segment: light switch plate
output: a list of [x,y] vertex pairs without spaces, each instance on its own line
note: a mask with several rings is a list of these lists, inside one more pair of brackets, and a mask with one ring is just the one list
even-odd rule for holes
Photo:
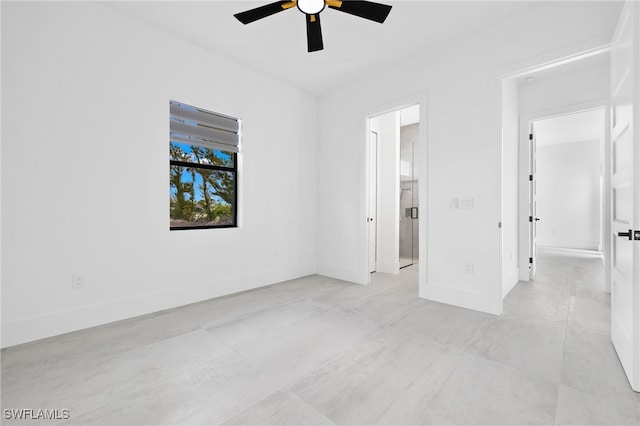
[[464,209],[473,209],[474,207],[474,202],[473,198],[468,198],[470,199],[461,199],[461,208]]

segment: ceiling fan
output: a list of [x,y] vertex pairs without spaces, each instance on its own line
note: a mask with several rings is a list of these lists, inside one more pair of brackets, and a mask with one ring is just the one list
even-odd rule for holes
[[374,2],[366,1],[315,0],[298,0],[294,1],[279,1],[233,15],[245,25],[247,24],[288,9],[296,7],[306,15],[307,38],[308,52],[318,51],[324,49],[320,20],[320,13],[327,7],[373,21],[383,23],[389,14],[392,6]]

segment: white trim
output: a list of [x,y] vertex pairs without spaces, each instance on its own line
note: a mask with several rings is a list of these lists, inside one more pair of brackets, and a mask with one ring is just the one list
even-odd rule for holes
[[491,310],[490,299],[491,294],[482,292],[475,292],[464,289],[454,288],[447,285],[442,285],[434,283],[429,283],[429,285],[419,289],[419,296],[422,298],[463,308],[491,314],[500,314]]
[[519,281],[520,272],[520,268],[515,268],[505,281],[507,285],[505,286],[503,282],[503,298],[516,286]]
[[368,280],[369,276],[367,274],[367,280],[363,280],[362,275],[358,269],[354,268],[347,268],[342,266],[330,264],[320,263],[317,266],[317,274],[328,277],[357,284],[361,284],[364,285],[368,284]]
[[542,246],[538,245],[537,248],[539,252],[544,253],[550,253],[572,255],[583,257],[591,257],[604,258],[604,253],[600,251],[596,250],[589,250],[570,248],[562,247]]
[[[4,244],[2,225],[4,222],[2,219],[2,213],[4,210],[2,207],[3,200],[2,193],[3,184],[2,186],[2,175],[5,173],[0,173],[0,259],[3,259],[2,254],[2,247]],[[4,318],[2,311],[2,306],[3,304],[0,300],[0,343],[2,340],[2,318]],[[0,294],[2,291],[2,276],[5,274],[2,274],[2,265],[0,260]],[[3,145],[0,140],[0,164],[2,164],[2,157]],[[0,81],[2,81],[2,59],[0,55]],[[0,117],[4,117],[2,114],[2,102],[0,102]],[[2,8],[0,5],[0,22],[2,22]],[[168,205],[168,202],[163,205]]]
[[563,47],[559,49],[526,59],[510,65],[494,70],[493,76],[501,80],[505,78],[517,77],[536,72],[549,69],[587,58],[610,51],[611,47],[611,40],[606,36],[599,36],[583,42]]

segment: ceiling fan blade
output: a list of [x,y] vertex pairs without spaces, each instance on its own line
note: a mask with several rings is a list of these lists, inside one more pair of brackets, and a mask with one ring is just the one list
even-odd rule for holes
[[246,25],[247,24],[269,16],[285,10],[295,6],[297,2],[293,1],[280,1],[272,3],[256,8],[238,13],[234,15],[239,21]]
[[363,18],[377,22],[382,23],[385,21],[391,10],[392,6],[374,2],[366,1],[349,1],[327,0],[327,5],[331,8]]
[[307,36],[308,48],[308,52],[323,50],[323,43],[321,27],[319,13],[314,15],[306,15]]

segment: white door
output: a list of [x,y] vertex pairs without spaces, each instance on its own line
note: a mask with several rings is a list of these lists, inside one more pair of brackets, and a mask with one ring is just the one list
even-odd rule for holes
[[377,184],[377,162],[378,134],[374,131],[370,132],[369,145],[369,201],[367,223],[368,221],[369,247],[369,272],[376,272],[377,246],[377,219],[376,215],[377,211],[377,195],[378,191]]
[[530,209],[529,214],[530,250],[529,265],[530,273],[529,279],[533,281],[536,271],[536,246],[537,224],[537,191],[536,162],[536,154],[537,148],[533,122],[531,123],[529,133],[530,163],[529,186],[530,201],[529,203]]
[[640,228],[640,196],[636,193],[640,187],[640,153],[638,148],[640,127],[639,106],[640,94],[637,85],[640,72],[640,60],[638,51],[640,39],[640,3],[627,1],[624,7],[613,39],[611,57],[611,85],[612,101],[611,134],[611,209],[611,316],[611,336],[613,344],[633,390],[640,391],[640,241],[634,241],[634,230]]

